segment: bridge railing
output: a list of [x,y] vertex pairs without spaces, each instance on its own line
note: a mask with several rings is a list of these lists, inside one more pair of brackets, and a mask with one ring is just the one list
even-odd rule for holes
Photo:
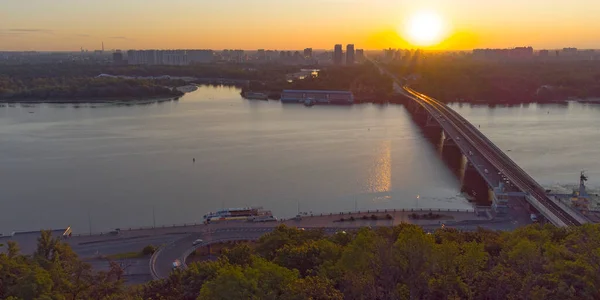
[[[500,160],[507,163],[507,166],[496,166],[497,161],[493,159],[489,161],[497,168],[505,172],[510,172],[510,169],[515,170],[517,175],[523,175],[525,180],[515,180],[511,178],[515,185],[519,186],[522,190],[534,194],[540,194],[541,186],[527,173],[513,161],[491,141],[462,116],[433,98],[421,95],[414,96],[420,100],[423,100],[419,98],[427,98],[443,106],[451,116],[458,120],[457,128],[459,131],[462,126],[492,150],[490,154],[499,156]],[[572,210],[567,207],[561,207],[557,204],[553,206],[556,201],[546,197],[550,204],[545,203],[532,196],[527,198],[530,202],[534,201],[533,205],[540,207],[540,211],[550,218],[556,225],[565,226],[572,223],[574,224],[581,223],[580,218],[573,216]],[[463,136],[472,143],[474,142],[463,131]],[[413,91],[407,91],[410,93],[420,94]],[[565,213],[568,217],[563,216]],[[562,213],[557,210],[562,210]],[[417,101],[420,103],[423,101]]]
[[157,280],[161,278],[157,271],[156,270],[156,261],[159,256],[164,249],[170,245],[174,243],[172,241],[171,243],[164,245],[160,246],[152,255],[149,262],[149,266],[151,277],[152,275],[153,280]]

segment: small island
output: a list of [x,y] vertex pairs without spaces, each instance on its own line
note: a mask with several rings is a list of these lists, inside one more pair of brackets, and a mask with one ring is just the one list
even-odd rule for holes
[[16,102],[43,103],[81,103],[123,101],[129,101],[155,99],[169,100],[178,98],[185,93],[176,87],[186,85],[178,81],[166,80],[125,79],[115,78],[79,77],[15,78],[10,78],[6,76],[0,76],[0,102],[11,103]]
[[278,78],[294,70],[288,66],[268,65],[259,69],[240,64],[198,64],[182,66],[142,65],[130,65],[118,66],[107,64],[89,64],[70,62],[45,64],[0,64],[0,102],[7,103],[25,102],[34,103],[75,103],[108,102],[136,102],[140,100],[166,100],[177,99],[184,94],[193,91],[197,88],[194,84],[228,84],[245,85],[248,80],[269,80],[273,78]]

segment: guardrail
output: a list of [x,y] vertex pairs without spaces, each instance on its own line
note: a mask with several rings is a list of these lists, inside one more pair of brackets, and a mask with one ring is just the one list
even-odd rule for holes
[[[445,209],[423,208],[403,208],[401,209],[380,209],[361,211],[347,211],[331,213],[306,213],[299,215],[303,218],[325,216],[342,215],[346,214],[375,213],[405,212],[474,212],[474,209]],[[154,226],[145,226],[125,228],[119,228],[120,232],[131,232],[135,231],[174,228],[179,228],[203,226],[206,224],[195,222],[193,223],[188,223]],[[115,233],[115,229],[114,231],[85,233],[73,233],[71,237],[80,237],[101,236],[112,235],[119,236]],[[15,233],[0,235],[3,238],[9,237],[15,234],[21,234],[24,232],[17,232]],[[289,220],[295,217],[288,217],[286,218],[281,218],[278,220]],[[60,229],[60,231],[64,231],[64,229]]]
[[[410,209],[383,209],[360,211],[350,211],[331,213],[323,213],[315,214],[301,213],[300,216],[302,218],[319,217],[324,216],[349,215],[354,214],[365,214],[384,213],[407,212],[470,212],[474,213],[476,209],[436,209],[428,208],[416,209],[412,208]],[[294,219],[294,217],[286,219],[280,219],[285,220]]]
[[169,242],[171,243],[161,245],[152,255],[150,259],[149,264],[150,273],[154,281],[160,279],[160,277],[157,273],[155,267],[156,261],[158,257],[162,251],[164,249],[169,245],[173,244],[175,242]]

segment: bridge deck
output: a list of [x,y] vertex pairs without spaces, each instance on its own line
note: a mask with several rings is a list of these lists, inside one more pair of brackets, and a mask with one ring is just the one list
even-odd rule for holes
[[[445,105],[434,99],[403,86],[401,92],[418,103],[439,122],[444,131],[451,135],[457,145],[486,181],[492,186],[496,186],[493,176],[499,171],[519,190],[528,194],[526,200],[555,225],[561,227],[579,225],[588,222],[585,218],[573,211],[567,206],[558,204],[546,195],[543,188],[505,154],[471,124],[465,119]],[[395,82],[395,88],[399,89],[399,85]],[[478,160],[484,162],[479,165]]]

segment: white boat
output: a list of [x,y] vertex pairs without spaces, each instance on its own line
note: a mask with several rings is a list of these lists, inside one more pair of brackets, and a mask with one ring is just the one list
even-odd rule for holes
[[315,100],[311,98],[308,98],[304,100],[304,105],[307,106],[311,106],[315,105]]
[[232,208],[224,209],[209,213],[203,216],[204,222],[206,224],[213,222],[233,220],[246,220],[248,221],[276,219],[272,216],[272,212],[268,210],[265,210],[261,207],[244,207],[242,208]]

